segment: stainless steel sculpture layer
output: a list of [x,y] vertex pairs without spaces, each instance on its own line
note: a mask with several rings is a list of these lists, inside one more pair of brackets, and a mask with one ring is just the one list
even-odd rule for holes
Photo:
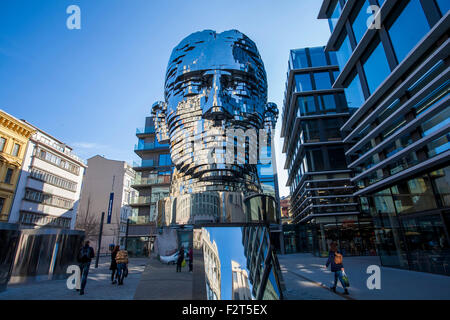
[[[233,264],[243,277],[250,272],[249,280],[253,287],[252,298],[282,298],[278,274],[276,283],[269,281],[270,272],[275,272],[279,269],[270,244],[268,226],[277,222],[275,197],[262,192],[257,166],[264,159],[264,141],[274,141],[263,135],[268,124],[272,128],[279,112],[275,104],[267,102],[267,84],[265,68],[254,42],[236,29],[220,33],[206,30],[189,35],[175,47],[170,58],[165,79],[165,101],[158,101],[152,106],[157,136],[160,143],[170,143],[171,158],[174,165],[170,195],[164,202],[159,204],[158,220],[164,226],[190,225],[194,227],[207,226],[201,239],[210,239],[209,233],[217,234],[217,228],[232,224],[241,226],[233,240],[242,246],[242,257],[233,256],[230,261],[220,261],[218,253],[228,245],[219,239],[213,242],[204,240],[202,244],[196,248],[203,251],[208,292],[207,299],[219,299],[228,295],[220,290],[222,282],[232,280],[221,276],[220,268],[230,268]],[[255,266],[241,264],[245,255],[253,256],[252,250],[258,251],[262,246],[252,247],[245,231],[251,224],[257,228],[261,238],[266,233],[265,248],[264,267],[261,271]],[[274,294],[267,294],[266,287],[271,289]],[[226,228],[231,233],[236,228]],[[237,296],[251,296],[241,293]]]

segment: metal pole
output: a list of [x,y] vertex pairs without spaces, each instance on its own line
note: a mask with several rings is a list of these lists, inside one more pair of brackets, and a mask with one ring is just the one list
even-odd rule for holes
[[125,250],[127,250],[128,237],[129,227],[129,223],[130,219],[128,217],[127,219],[126,229],[125,242]]
[[95,268],[98,268],[98,265],[100,253],[101,243],[103,227],[104,218],[105,212],[102,212],[101,220],[100,225],[100,230],[99,234],[98,245],[96,259]]

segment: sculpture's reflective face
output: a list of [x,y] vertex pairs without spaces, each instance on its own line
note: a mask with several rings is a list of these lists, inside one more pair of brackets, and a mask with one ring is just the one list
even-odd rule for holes
[[173,50],[166,74],[165,95],[167,106],[167,118],[169,122],[176,116],[179,104],[201,98],[200,105],[203,119],[238,121],[250,121],[252,125],[260,127],[263,119],[267,97],[267,86],[265,69],[255,44],[247,37],[238,31],[233,30],[217,34],[213,31],[206,31],[195,33],[186,38]]
[[233,163],[225,162],[226,131],[240,129],[244,130],[253,129],[257,130],[262,129],[267,105],[267,85],[265,69],[255,44],[247,37],[235,29],[218,34],[213,31],[208,30],[192,34],[186,38],[173,50],[167,69],[165,85],[165,103],[159,103],[154,106],[155,121],[159,132],[166,132],[171,144],[171,158],[176,167],[176,171],[172,184],[172,193],[188,193],[208,191],[244,191],[249,190],[258,191],[256,166],[248,163],[251,155],[236,155],[246,161]]

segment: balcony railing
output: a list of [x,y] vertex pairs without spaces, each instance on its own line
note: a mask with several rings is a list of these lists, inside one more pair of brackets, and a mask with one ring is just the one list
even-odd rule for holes
[[136,134],[144,134],[155,133],[155,127],[146,127],[142,128],[136,128]]
[[147,167],[154,166],[154,162],[151,158],[150,160],[143,160],[140,162],[135,162],[134,160],[133,164],[133,167]]
[[149,143],[145,143],[139,142],[139,143],[135,145],[135,150],[139,151],[142,150],[149,150],[161,148],[169,148],[169,145],[167,144],[160,144],[156,142]]
[[151,185],[162,184],[166,184],[170,183],[170,176],[168,175],[163,175],[165,176],[151,177],[146,178],[138,177],[132,181],[132,185]]
[[152,222],[155,222],[155,218],[157,217],[148,216],[150,215],[146,215],[144,216],[130,216],[129,218],[130,224],[148,224]]
[[151,196],[138,196],[140,197],[135,197],[131,198],[129,205],[145,205],[148,204],[149,206],[152,201]]

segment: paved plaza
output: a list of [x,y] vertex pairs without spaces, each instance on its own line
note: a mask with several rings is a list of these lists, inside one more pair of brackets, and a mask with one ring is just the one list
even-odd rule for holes
[[[345,271],[348,276],[350,284],[350,293],[348,297],[341,294],[343,290],[339,283],[337,288],[338,294],[334,294],[328,288],[333,284],[333,274],[329,268],[325,269],[326,258],[315,257],[311,254],[299,253],[300,254],[279,255],[279,260],[285,281],[288,299],[361,299],[365,300],[396,299],[445,300],[450,299],[450,277],[446,276],[405,270],[380,266],[379,257],[345,257],[343,262]],[[381,270],[381,289],[368,290],[366,283],[370,274],[365,273],[369,265],[379,265]]]

